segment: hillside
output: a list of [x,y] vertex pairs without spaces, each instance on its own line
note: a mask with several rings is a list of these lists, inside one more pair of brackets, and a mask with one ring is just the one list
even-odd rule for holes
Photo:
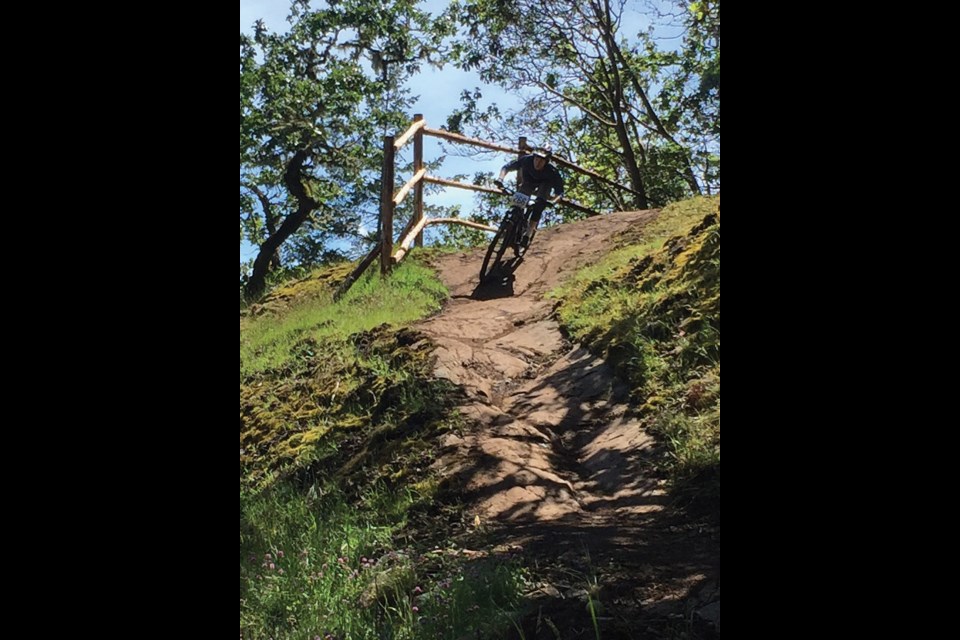
[[[297,299],[299,290],[329,308],[328,285],[346,270],[327,272],[288,289],[241,319],[241,635],[245,637],[325,637],[443,637],[593,638],[687,637],[719,635],[719,220],[716,200],[701,199],[665,210],[617,213],[542,230],[514,276],[494,286],[477,286],[482,249],[460,254],[424,253],[419,259],[437,273],[449,296],[437,313],[399,328],[378,324],[344,335],[322,335],[337,319],[305,320],[288,354],[258,369],[244,353],[244,332],[310,304]],[[318,487],[339,499],[378,534],[342,543],[334,562],[352,568],[356,589],[335,592],[321,579],[294,579],[304,561],[263,587],[261,582],[279,548],[257,511],[296,502],[303,522],[320,525],[333,519],[311,515],[327,507]],[[424,312],[442,297],[426,275],[418,270],[410,290],[425,292]],[[344,314],[371,294],[362,289],[344,301]],[[348,619],[318,599],[361,610]],[[309,544],[327,544],[314,534]]]

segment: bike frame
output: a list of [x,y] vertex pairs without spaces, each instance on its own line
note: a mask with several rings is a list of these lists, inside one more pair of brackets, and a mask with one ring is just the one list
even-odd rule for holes
[[[524,228],[529,228],[530,221],[531,207],[538,197],[534,194],[529,196],[526,204],[522,209],[517,205],[512,206],[501,222],[499,228],[489,246],[482,264],[480,274],[481,283],[485,281],[493,274],[504,271],[512,272],[520,264],[527,249],[519,244],[519,229]],[[513,248],[516,255],[513,259],[504,261],[504,254],[508,248]],[[502,194],[512,196],[517,192],[504,186],[500,188]],[[553,204],[547,201],[547,206]],[[532,242],[533,233],[530,238]]]

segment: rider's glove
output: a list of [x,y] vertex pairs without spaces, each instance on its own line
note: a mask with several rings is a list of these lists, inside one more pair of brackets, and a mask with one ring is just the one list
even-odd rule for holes
[[504,184],[501,180],[497,179],[493,181],[494,185],[501,189],[505,189]]

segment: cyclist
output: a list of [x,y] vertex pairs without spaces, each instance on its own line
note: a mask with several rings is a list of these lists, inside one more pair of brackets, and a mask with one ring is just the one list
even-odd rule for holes
[[537,227],[550,194],[551,188],[555,196],[550,202],[555,203],[559,201],[564,191],[564,183],[562,175],[550,162],[552,155],[552,145],[548,144],[541,147],[533,149],[531,154],[522,157],[503,166],[497,180],[493,182],[502,186],[502,182],[508,172],[517,170],[520,180],[518,191],[529,196],[536,194],[537,198],[531,208],[530,225],[520,239],[520,244],[526,248]]

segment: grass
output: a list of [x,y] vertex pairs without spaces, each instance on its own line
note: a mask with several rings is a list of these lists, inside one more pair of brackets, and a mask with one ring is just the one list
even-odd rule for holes
[[[436,428],[449,384],[431,379],[429,347],[418,343],[415,336],[402,334],[402,327],[437,310],[448,293],[432,271],[412,260],[399,266],[384,280],[373,270],[357,281],[342,299],[333,303],[332,292],[349,271],[349,266],[321,269],[305,279],[280,287],[240,322],[241,473],[248,484],[268,484],[281,474],[331,460],[343,463],[343,457],[360,454],[344,444],[375,432],[402,431],[408,418],[418,415],[418,428]],[[402,441],[411,439],[386,437],[387,445],[374,452],[383,458],[394,456]]]
[[242,377],[280,367],[296,356],[298,345],[310,340],[318,342],[359,333],[383,324],[403,326],[438,310],[447,292],[434,273],[420,263],[408,260],[397,267],[387,279],[381,279],[373,268],[359,279],[341,300],[333,303],[331,287],[309,287],[310,278],[301,287],[306,293],[298,297],[294,287],[280,288],[273,299],[290,300],[280,313],[266,313],[257,317],[246,318],[241,324],[240,343],[240,369]]
[[[413,436],[449,427],[456,420],[451,400],[452,384],[432,377],[431,346],[403,326],[438,309],[447,292],[431,270],[413,261],[401,265],[385,280],[375,273],[360,279],[340,301],[333,303],[331,293],[342,278],[332,277],[330,268],[301,281],[280,288],[240,322],[240,410],[241,480],[250,486],[263,486],[286,474],[303,471],[330,473],[345,465],[356,467],[376,463],[378,472],[390,473],[405,460],[422,457],[425,444]],[[345,275],[349,268],[338,268],[334,275]]]
[[485,559],[469,561],[448,550],[430,553],[394,546],[393,541],[406,524],[404,514],[423,497],[407,491],[393,491],[380,486],[366,492],[361,500],[349,499],[337,487],[313,485],[308,492],[282,484],[254,494],[241,494],[240,638],[309,639],[368,639],[391,638],[398,640],[430,638],[455,640],[462,637],[490,637],[510,625],[520,600],[524,574],[511,559]]
[[[280,484],[257,494],[241,497],[241,605],[240,626],[243,637],[310,638],[331,633],[343,637],[344,631],[355,637],[355,629],[371,625],[367,612],[358,612],[357,603],[370,581],[366,579],[374,565],[370,559],[385,557],[396,522],[372,520],[367,513],[351,506],[335,488],[314,488],[306,493],[286,484]],[[399,557],[390,567],[398,575],[404,568],[405,558]],[[387,572],[385,560],[379,572]]]

